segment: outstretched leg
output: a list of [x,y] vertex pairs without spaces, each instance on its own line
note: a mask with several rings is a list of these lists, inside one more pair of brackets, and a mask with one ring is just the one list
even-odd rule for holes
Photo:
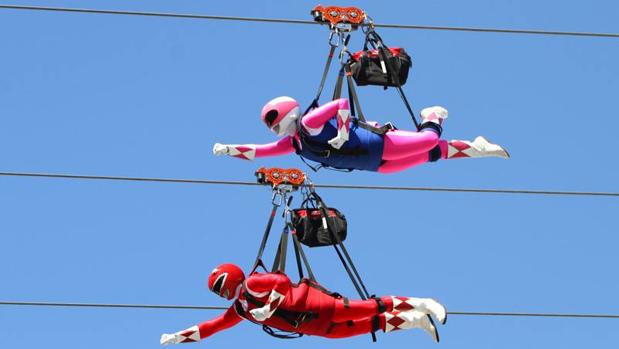
[[430,298],[403,297],[399,296],[383,296],[385,297],[375,298],[364,300],[352,300],[347,303],[342,300],[336,301],[334,313],[332,319],[333,322],[341,322],[366,318],[371,317],[384,312],[404,312],[412,310],[417,310],[429,315],[434,316],[439,322],[444,323],[447,315],[445,307],[436,301]]
[[333,322],[324,337],[331,338],[345,338],[360,335],[367,334],[374,331],[381,329],[380,322],[377,327],[373,326],[376,324],[375,320],[371,317],[361,319],[338,322]]
[[386,161],[396,160],[405,158],[422,153],[427,153],[438,144],[439,138],[438,134],[432,131],[423,130],[418,132],[414,132],[402,130],[395,130],[386,133],[384,136],[384,146],[382,159]]
[[421,129],[417,132],[398,130],[387,132],[384,137],[384,146],[382,160],[389,161],[407,158],[411,156],[428,152],[437,146],[442,130],[442,121],[447,118],[447,110],[438,106],[427,108],[421,111],[422,122]]
[[420,298],[387,296],[385,297],[346,302],[340,299],[336,303],[334,314],[331,320],[333,323],[326,336],[332,338],[343,338],[368,333],[373,331],[382,330],[387,333],[393,331],[402,329],[421,328],[431,335],[435,341],[438,341],[438,333],[430,315],[434,316],[440,323],[445,324],[447,314],[444,306],[430,298]]
[[448,142],[442,141],[438,143],[441,149],[441,157],[444,159],[477,157],[493,157],[510,158],[509,153],[504,148],[499,145],[490,143],[488,140],[481,136],[479,136],[473,141],[452,140]]
[[436,161],[440,159],[475,158],[480,157],[492,157],[509,158],[509,154],[504,148],[499,145],[490,143],[483,137],[479,136],[474,141],[450,140],[452,141],[439,140],[437,146],[428,152],[422,153],[399,159],[386,161],[379,167],[378,172],[383,173],[392,173],[397,172],[431,161]]
[[378,169],[378,172],[383,173],[392,173],[401,171],[409,168],[415,166],[428,162],[430,158],[430,153],[428,152],[419,154],[413,155],[406,158],[394,160],[386,161],[381,164]]
[[439,340],[438,332],[430,316],[418,310],[410,310],[402,312],[395,311],[391,312],[385,312],[376,316],[360,319],[332,323],[327,332],[324,336],[330,338],[343,338],[365,334],[381,330],[386,333],[399,330],[418,328],[422,329],[432,337],[437,343]]

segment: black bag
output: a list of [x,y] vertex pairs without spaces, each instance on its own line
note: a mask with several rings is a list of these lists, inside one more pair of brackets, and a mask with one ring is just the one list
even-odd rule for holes
[[291,220],[299,242],[309,247],[316,247],[334,245],[341,241],[345,240],[347,236],[347,222],[345,216],[335,208],[326,208],[310,207],[308,204],[309,199],[304,201],[301,208],[293,210],[291,214]]
[[[374,85],[387,87],[389,86],[394,87],[403,86],[407,81],[409,70],[412,64],[411,58],[403,48],[388,48],[382,41],[376,32],[371,31],[367,34],[363,50],[352,54],[348,63],[350,66],[352,76],[358,86]],[[374,49],[368,50],[368,42]]]

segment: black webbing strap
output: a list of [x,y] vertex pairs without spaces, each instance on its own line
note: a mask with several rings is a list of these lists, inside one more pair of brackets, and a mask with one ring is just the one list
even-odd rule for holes
[[287,251],[288,239],[288,228],[289,227],[285,226],[282,232],[275,257],[273,261],[273,264],[271,270],[273,272],[281,271],[279,272],[285,272],[286,268]]
[[[298,254],[301,258],[305,266],[305,268],[308,274],[309,279],[314,282],[316,282],[316,279],[310,265],[302,247],[297,237],[296,232],[292,234],[293,241],[295,248],[295,253],[299,252],[298,253]],[[300,266],[300,263],[297,259],[298,266]]]
[[[345,73],[348,86],[348,90],[350,98],[349,98],[352,102],[350,107],[352,116],[357,118],[366,124],[366,120],[362,111],[358,96],[354,87],[354,82],[351,76],[351,69],[349,65],[345,65]],[[356,113],[354,112],[356,108]]]
[[323,72],[320,84],[317,92],[315,97],[303,114],[303,116],[307,114],[311,109],[318,107],[318,103],[326,81],[331,63],[334,55],[334,53],[337,47],[336,45],[331,45],[329,53]]
[[280,339],[294,339],[299,338],[304,336],[304,334],[297,332],[293,332],[281,331],[265,325],[262,326],[263,331],[272,336],[273,337]]
[[378,50],[382,60],[386,63],[387,67],[387,71],[391,80],[395,84],[399,94],[406,107],[417,130],[420,130],[420,125],[408,100],[401,86],[400,81],[395,68],[392,61],[388,59],[386,51],[389,49],[387,45],[385,45],[381,37],[373,30],[369,30],[366,35],[366,38],[364,46],[364,50],[367,50],[367,43],[370,42],[374,48]]
[[[327,218],[326,220],[327,224],[327,228],[331,235],[336,241],[338,245],[333,245],[349,276],[359,294],[364,300],[370,297],[370,295],[364,283],[347,250],[338,235],[334,233],[333,229]],[[328,208],[320,196],[313,191],[312,194],[316,200],[320,210],[324,218],[328,217]]]
[[333,246],[342,264],[346,271],[354,286],[360,297],[365,301],[368,297],[363,291],[355,278],[352,273],[347,263],[339,249],[337,245],[334,244]]
[[273,223],[276,214],[278,209],[279,205],[274,203],[272,209],[266,228],[264,233],[262,239],[252,270],[254,270],[258,267],[261,262],[262,258],[268,239]]
[[323,72],[321,80],[315,99],[315,102],[319,100],[324,87],[331,63],[337,46],[331,45],[329,53]]
[[[360,297],[364,300],[371,298],[371,297],[348,252],[343,243],[337,234],[335,234],[331,225],[326,217],[328,217],[328,210],[327,206],[319,195],[313,190],[310,195],[313,195],[317,202],[323,218],[327,224],[327,228],[332,237],[337,241],[337,245],[334,244],[333,246],[340,260]],[[371,332],[372,341],[377,342],[375,331]],[[338,247],[340,247],[342,252]]]
[[[288,224],[285,224],[284,228],[283,228],[278,247],[273,263],[271,270],[273,272],[280,271],[285,272],[286,268],[287,248],[288,244],[289,226]],[[285,222],[287,222],[288,216],[287,218],[288,211],[293,199],[293,196],[290,196],[286,202],[286,204],[283,216],[284,216]]]
[[340,99],[342,90],[344,77],[345,73],[344,67],[343,65],[339,71],[334,90],[332,98],[332,100]]
[[296,236],[296,234],[293,230],[293,237],[292,235],[295,257],[299,278],[301,281],[304,277],[303,267],[300,254],[299,247],[297,246],[298,242]]

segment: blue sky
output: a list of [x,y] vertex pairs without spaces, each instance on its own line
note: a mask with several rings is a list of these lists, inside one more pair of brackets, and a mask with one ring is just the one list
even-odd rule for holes
[[[302,167],[294,156],[250,162],[212,156],[212,143],[267,143],[275,138],[260,122],[258,113],[265,102],[278,95],[291,95],[306,105],[315,94],[327,48],[327,30],[321,27],[0,10],[0,170],[10,171],[249,180],[258,166]],[[507,147],[513,158],[444,161],[392,175],[357,172],[349,174],[326,171],[311,175],[314,182],[327,183],[602,191],[617,191],[616,118],[619,48],[615,39],[531,36],[385,29],[380,32],[388,44],[407,47],[415,64],[405,88],[416,109],[440,103],[451,111],[445,126],[445,138],[471,139],[480,134]],[[374,293],[437,297],[452,311],[498,311],[619,313],[617,266],[617,199],[608,198],[519,196],[413,192],[321,191],[323,198],[346,214],[350,222],[348,247]],[[205,280],[213,266],[228,261],[250,266],[268,216],[270,195],[267,188],[6,178],[0,179],[0,300],[227,305],[206,289]],[[305,339],[281,342],[264,335],[258,326],[246,323],[187,348],[255,345],[275,348],[344,347],[488,348],[615,347],[619,337],[616,320],[452,317],[441,330],[442,342],[437,345],[418,330],[381,335],[376,345],[366,336],[345,340]],[[107,348],[112,347],[157,348],[160,333],[180,330],[218,314],[212,311],[117,310],[1,307],[0,312],[0,348]],[[405,1],[349,3],[362,7],[379,23],[389,23],[619,32],[616,17],[619,5],[612,1],[476,1]],[[307,19],[314,1],[83,1],[9,2],[21,4]],[[401,128],[413,128],[394,90],[359,89],[366,116],[381,121],[391,120]],[[331,250],[308,250],[320,281],[330,288],[351,295],[355,294]],[[362,35],[358,32],[351,45],[359,47]]]

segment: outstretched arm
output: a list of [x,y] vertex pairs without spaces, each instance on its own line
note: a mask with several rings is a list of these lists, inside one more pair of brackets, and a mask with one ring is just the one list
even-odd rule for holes
[[242,319],[235,311],[234,307],[230,307],[225,313],[213,319],[194,326],[182,331],[177,332],[173,334],[162,334],[160,342],[163,345],[196,342],[206,338],[217,332],[227,329],[239,323]]
[[248,292],[256,297],[262,297],[269,293],[268,300],[263,307],[254,309],[250,311],[251,315],[258,321],[264,321],[272,316],[281,303],[283,302],[290,289],[290,281],[288,277],[282,274],[257,274],[248,278],[246,282],[246,288]]
[[329,144],[338,149],[349,139],[350,123],[350,114],[348,100],[346,99],[337,99],[313,110],[305,116],[303,118],[301,122],[306,131],[311,135],[317,135],[322,131],[324,124],[328,122],[331,118],[336,117],[337,121],[338,135],[329,141]]
[[222,155],[224,154],[247,160],[251,160],[257,157],[278,156],[294,152],[294,148],[292,144],[292,140],[290,136],[286,136],[275,142],[260,145],[252,144],[239,145],[235,144],[231,145],[216,143],[213,148],[213,153],[216,155]]

